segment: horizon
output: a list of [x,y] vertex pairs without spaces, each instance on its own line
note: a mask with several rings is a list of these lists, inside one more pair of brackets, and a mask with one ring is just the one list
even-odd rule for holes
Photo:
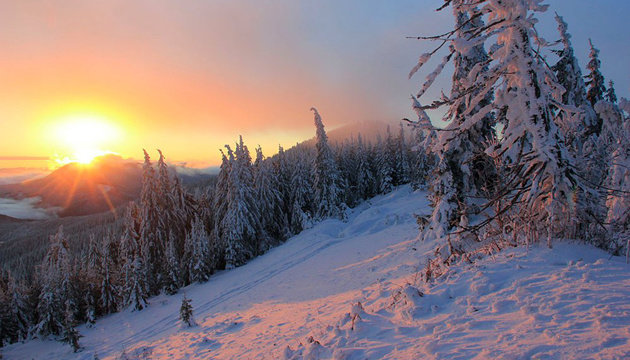
[[[9,55],[1,62],[0,113],[3,120],[3,140],[0,144],[0,168],[52,169],[70,161],[87,161],[97,155],[112,152],[125,158],[140,159],[143,148],[161,148],[171,163],[203,168],[220,164],[219,150],[242,135],[250,145],[260,145],[267,156],[275,154],[279,145],[288,147],[312,137],[311,105],[319,109],[328,130],[353,122],[372,121],[395,124],[404,117],[414,118],[408,95],[418,90],[422,78],[405,79],[418,56],[433,44],[404,38],[408,36],[434,34],[452,23],[450,11],[434,12],[441,2],[425,0],[383,4],[373,1],[338,4],[333,1],[293,3],[285,0],[263,8],[253,8],[247,0],[227,3],[220,1],[202,4],[138,3],[100,1],[87,4],[79,2],[43,5],[24,3],[0,5],[5,22],[13,29],[0,37],[0,43]],[[617,45],[624,37],[618,30],[629,4],[619,4],[609,0],[596,3],[561,0],[552,2],[553,9],[540,17],[539,30],[550,43],[558,38],[552,11],[558,12],[568,24],[580,66],[586,66],[589,36],[599,50],[606,80],[614,80],[619,97],[630,95],[630,77],[626,66],[615,60],[629,56],[629,48]],[[450,92],[448,68],[425,98],[437,98],[441,89]],[[87,121],[86,129],[67,130]],[[432,121],[439,124],[441,114],[434,114]],[[88,134],[95,127],[100,134]]]

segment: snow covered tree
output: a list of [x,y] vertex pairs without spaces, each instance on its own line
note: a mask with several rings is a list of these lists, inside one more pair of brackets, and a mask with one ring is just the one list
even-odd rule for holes
[[149,154],[144,150],[144,154],[143,175],[142,188],[138,205],[140,210],[139,217],[140,228],[139,237],[137,241],[141,253],[137,255],[138,265],[143,264],[142,267],[146,281],[147,291],[151,294],[158,294],[165,276],[165,248],[167,240],[166,235],[161,231],[162,215],[160,205],[160,194],[157,185],[157,176],[154,168],[151,162]]
[[568,26],[561,16],[556,13],[555,18],[558,24],[558,30],[559,30],[563,47],[562,50],[553,50],[559,57],[558,61],[552,68],[556,75],[558,82],[565,90],[562,96],[562,103],[568,105],[579,107],[587,102],[586,91],[586,86],[576,57],[570,40],[571,36],[568,32]]
[[393,154],[393,180],[396,185],[401,185],[409,182],[409,168],[407,148],[405,136],[404,127],[402,123],[400,123],[400,128],[398,137],[395,140]]
[[290,192],[289,202],[290,201],[289,223],[292,234],[296,234],[310,226],[313,216],[313,196],[312,167],[308,150],[304,147],[295,147],[290,162],[292,169],[289,186]]
[[61,226],[57,233],[50,238],[51,243],[39,273],[42,289],[39,299],[37,310],[39,317],[38,322],[33,329],[33,333],[44,337],[61,334],[64,327],[65,307],[66,302],[70,303],[71,287],[70,276],[72,272],[71,265],[71,255],[69,251],[67,241],[63,232],[63,228]]
[[[494,117],[488,111],[493,99],[493,84],[485,84],[485,88],[477,84],[488,76],[490,58],[484,48],[482,31],[485,27],[479,9],[462,1],[452,1],[453,13],[456,20],[456,28],[452,33],[453,39],[450,51],[434,73],[430,74],[417,97],[422,96],[446,63],[453,57],[454,67],[450,99],[437,102],[438,106],[449,105],[446,117],[450,122],[433,144],[432,151],[440,156],[436,169],[436,177],[432,185],[432,198],[434,209],[430,223],[424,236],[441,237],[459,226],[468,226],[468,216],[472,214],[470,196],[478,196],[487,190],[485,179],[492,178],[493,170],[486,158],[485,151],[493,136]],[[422,114],[424,110],[414,98],[414,107]],[[417,71],[417,66],[410,75]],[[426,55],[420,58],[421,63]]]
[[392,177],[393,169],[388,145],[391,141],[391,137],[389,131],[387,139],[384,143],[379,133],[377,137],[377,142],[374,150],[373,161],[373,170],[376,175],[377,189],[378,193],[389,193],[393,188],[393,181]]
[[342,216],[341,211],[341,194],[339,172],[331,149],[328,143],[328,139],[321,117],[316,108],[310,108],[314,113],[314,120],[316,128],[316,155],[313,170],[314,204],[315,216],[320,219]]
[[119,289],[115,279],[116,278],[115,271],[115,254],[112,253],[111,236],[107,235],[104,239],[102,246],[103,250],[101,251],[102,255],[100,262],[101,275],[100,292],[100,296],[99,303],[101,311],[105,314],[116,312],[118,308],[119,298]]
[[193,308],[191,303],[191,299],[187,298],[185,293],[182,298],[180,309],[180,321],[188,327],[192,327],[196,325],[193,316]]
[[75,327],[74,320],[72,313],[73,313],[71,306],[69,302],[67,302],[65,307],[62,336],[62,341],[69,344],[72,348],[74,352],[78,352],[81,348],[79,341],[80,335]]
[[616,148],[611,156],[612,164],[607,182],[609,193],[607,197],[606,203],[608,210],[606,221],[611,240],[609,246],[610,250],[617,253],[622,247],[626,246],[626,262],[630,255],[630,141],[630,102],[622,98],[620,102],[621,107],[625,113],[623,123],[619,128],[616,139]]
[[222,188],[216,190],[225,192],[219,200],[214,202],[219,206],[217,230],[218,237],[225,247],[225,267],[229,269],[242,265],[258,251],[257,236],[261,228],[259,220],[258,207],[255,199],[253,171],[250,154],[241,137],[234,151],[226,144],[227,156],[223,155],[225,166],[222,165],[221,171],[226,173],[219,175],[219,184]]
[[273,165],[270,160],[265,160],[260,145],[256,150],[256,159],[254,164],[255,176],[254,180],[256,201],[259,208],[260,220],[261,226],[264,230],[265,238],[261,243],[261,252],[268,250],[276,242],[272,239],[282,240],[286,239],[289,230],[286,215],[283,211],[283,204],[282,196],[279,189],[280,188],[279,181],[276,174],[273,170]]
[[[29,307],[23,285],[19,283],[9,272],[6,277],[6,287],[4,300],[0,300],[0,302],[6,305],[4,316],[0,314],[2,318],[0,328],[4,328],[6,332],[4,338],[9,340],[11,343],[26,339],[28,335],[30,324],[28,312],[29,312]],[[1,343],[3,336],[0,336]],[[0,288],[0,293],[3,291]]]
[[174,238],[173,232],[169,232],[169,239],[167,242],[166,255],[166,273],[163,282],[164,289],[167,295],[171,295],[175,294],[182,285],[181,276],[182,270],[181,272],[179,255],[177,253],[176,245],[176,241]]
[[606,102],[607,101],[611,103],[617,103],[617,98],[616,93],[614,87],[614,82],[611,80],[610,79],[605,95]]
[[370,155],[368,146],[364,141],[360,132],[357,136],[357,144],[353,147],[355,160],[354,171],[356,175],[356,191],[358,200],[364,200],[377,194],[372,189],[374,188],[373,184],[374,177],[370,171],[368,159],[369,155]]
[[601,63],[599,59],[599,50],[594,47],[592,42],[589,38],[590,51],[589,56],[590,60],[586,68],[591,72],[585,77],[589,80],[585,83],[588,87],[587,98],[593,106],[599,101],[603,99],[606,91],[604,83],[604,78],[600,71]]
[[147,304],[148,293],[146,279],[146,274],[143,261],[141,243],[140,243],[142,227],[141,210],[136,204],[132,203],[128,210],[126,223],[127,225],[126,232],[121,242],[121,252],[124,262],[122,271],[124,277],[122,293],[124,298],[123,303],[126,306],[132,306],[134,310],[142,310]]
[[4,343],[13,343],[27,338],[29,326],[27,303],[25,301],[23,289],[20,286],[10,272],[0,270],[0,349]]
[[188,275],[190,282],[203,282],[207,281],[213,269],[216,265],[216,260],[217,254],[210,251],[210,240],[209,235],[206,231],[203,223],[198,217],[193,220],[190,232],[187,234],[185,242],[187,263],[186,264]]
[[[478,131],[488,128],[487,121],[493,117],[502,125],[501,135],[484,152],[498,159],[504,175],[490,202],[483,207],[495,207],[495,212],[488,220],[472,225],[461,219],[459,224],[450,223],[463,231],[475,234],[481,228],[508,213],[526,218],[515,231],[524,234],[532,234],[536,238],[546,235],[548,246],[555,233],[562,230],[570,214],[571,193],[577,182],[563,136],[555,122],[556,104],[561,96],[562,89],[540,55],[532,46],[532,40],[539,44],[545,44],[545,40],[539,37],[534,27],[536,20],[533,13],[545,11],[547,7],[541,4],[541,0],[511,0],[497,1],[484,0],[473,3],[479,7],[481,12],[468,15],[470,19],[486,16],[488,23],[471,31],[460,27],[438,38],[453,45],[436,71],[429,75],[418,96],[422,96],[456,51],[460,53],[486,41],[497,41],[489,47],[488,61],[477,62],[461,81],[462,87],[450,98],[444,97],[430,106],[415,106],[421,118],[426,117],[422,111],[444,105],[450,105],[449,113],[462,120],[457,127],[456,135],[479,126]],[[463,0],[448,1],[444,4],[452,4],[456,16],[471,9],[471,4]],[[452,187],[445,187],[445,197],[458,192]],[[411,72],[416,71],[432,54],[421,57],[420,63]],[[447,175],[446,183],[459,180],[451,173]],[[489,103],[488,96],[492,91],[495,99]]]

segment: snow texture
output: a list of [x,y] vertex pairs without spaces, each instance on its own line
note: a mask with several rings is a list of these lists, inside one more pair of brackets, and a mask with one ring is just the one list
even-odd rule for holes
[[455,266],[436,284],[418,283],[415,273],[435,247],[436,242],[418,243],[415,215],[429,215],[426,193],[404,186],[360,205],[349,214],[347,221],[325,220],[241,267],[213,275],[208,283],[191,285],[183,289],[191,300],[198,327],[181,328],[178,321],[182,295],[151,297],[149,307],[140,312],[128,310],[99,319],[93,327],[80,326],[82,351],[74,354],[69,346],[50,340],[36,340],[10,345],[2,350],[5,359],[118,359],[123,352],[130,358],[174,359],[339,359],[496,358],[500,359],[625,358],[630,357],[630,268],[623,260],[589,246],[556,242],[553,249],[539,247],[510,249],[472,265]]

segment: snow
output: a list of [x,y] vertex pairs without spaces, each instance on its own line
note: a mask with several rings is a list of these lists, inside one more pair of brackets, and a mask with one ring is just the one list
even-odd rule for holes
[[[434,284],[420,284],[418,271],[439,242],[418,242],[415,214],[428,215],[430,211],[425,193],[405,186],[361,204],[349,213],[346,221],[326,220],[290,239],[284,244],[238,268],[213,275],[207,283],[188,286],[175,295],[151,298],[149,307],[141,311],[128,310],[99,319],[92,328],[80,326],[82,351],[74,354],[69,346],[53,341],[35,340],[2,348],[4,359],[94,359],[117,359],[123,351],[131,358],[170,359],[311,359],[514,358],[626,358],[630,356],[630,267],[623,260],[586,245],[556,242],[553,249],[543,247],[513,248],[471,264],[456,266]],[[183,293],[192,300],[196,328],[181,327],[178,318]]]

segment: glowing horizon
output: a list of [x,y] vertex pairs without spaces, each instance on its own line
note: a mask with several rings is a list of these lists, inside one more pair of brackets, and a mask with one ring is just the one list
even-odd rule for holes
[[[434,12],[441,0],[387,2],[350,0],[345,3],[331,0],[294,2],[289,0],[253,6],[251,0],[188,2],[155,1],[150,4],[120,0],[54,1],[46,3],[11,1],[0,3],[0,18],[8,30],[0,34],[0,44],[5,55],[0,60],[0,167],[57,166],[55,160],[66,161],[82,158],[84,162],[101,152],[113,152],[125,158],[142,159],[142,149],[162,149],[170,162],[199,167],[219,165],[222,145],[234,143],[240,134],[251,148],[261,145],[266,156],[276,154],[279,144],[287,148],[314,135],[310,106],[318,107],[328,130],[348,122],[379,121],[393,124],[404,117],[413,118],[408,95],[417,91],[423,79],[407,80],[406,76],[420,54],[431,48],[432,44],[404,38],[408,35],[434,34],[449,28],[453,18],[448,11]],[[581,67],[586,65],[589,36],[600,50],[605,81],[615,80],[619,97],[630,95],[630,79],[627,67],[615,60],[630,57],[630,47],[618,46],[628,40],[618,26],[624,22],[622,15],[630,12],[630,4],[605,0],[595,3],[584,0],[557,0],[551,7],[566,19]],[[72,116],[100,118],[118,131],[97,146],[82,144],[82,151],[57,140],[55,126]],[[558,37],[552,10],[541,17],[539,31],[551,42]],[[426,97],[439,98],[441,90],[450,91],[449,75],[441,76]],[[18,160],[29,156],[52,158],[48,166],[44,160]]]

